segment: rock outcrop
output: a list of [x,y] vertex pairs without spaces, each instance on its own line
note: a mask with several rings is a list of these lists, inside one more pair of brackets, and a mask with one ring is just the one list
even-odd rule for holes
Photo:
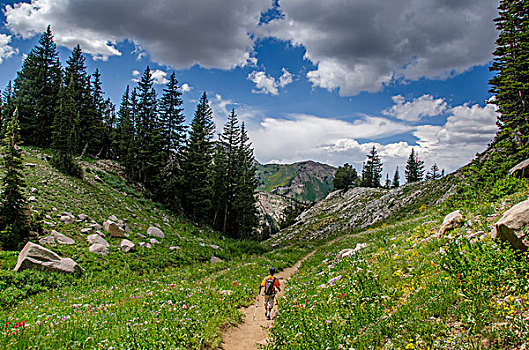
[[459,227],[463,224],[464,218],[462,214],[461,214],[459,210],[452,212],[445,217],[438,233],[438,236],[444,235],[447,232],[453,230],[458,227]]
[[103,227],[105,231],[109,233],[112,237],[118,237],[120,238],[125,237],[125,231],[120,227],[114,221],[108,220],[104,222]]
[[165,237],[165,236],[162,230],[156,227],[152,226],[147,229],[147,235],[149,235],[157,238],[164,239]]
[[518,164],[512,168],[508,171],[509,176],[525,177],[529,177],[529,159],[526,159]]
[[21,271],[27,269],[35,269],[39,270],[72,274],[77,271],[82,269],[76,262],[69,258],[62,258],[56,253],[37,244],[30,242],[28,242],[21,251],[18,258],[17,263],[14,269],[16,271]]
[[526,200],[517,204],[503,214],[499,221],[496,223],[492,232],[492,238],[498,238],[503,241],[509,242],[512,247],[521,251],[526,251],[529,246],[529,238],[523,228],[529,224],[529,200]]

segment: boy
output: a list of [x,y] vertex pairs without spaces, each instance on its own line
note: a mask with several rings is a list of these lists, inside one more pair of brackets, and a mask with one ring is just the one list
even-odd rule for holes
[[274,297],[277,292],[281,291],[280,286],[279,280],[273,276],[275,272],[275,268],[271,267],[269,270],[269,276],[265,277],[259,287],[259,293],[257,299],[258,301],[259,297],[262,288],[264,288],[264,294],[265,298],[264,302],[265,310],[265,315],[268,320],[272,319],[271,318],[271,311],[274,305]]

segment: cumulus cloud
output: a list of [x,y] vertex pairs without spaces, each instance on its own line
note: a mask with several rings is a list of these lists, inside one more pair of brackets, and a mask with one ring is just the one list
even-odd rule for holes
[[256,88],[251,90],[254,93],[260,93],[265,94],[278,95],[279,91],[278,87],[284,87],[289,84],[293,82],[293,75],[286,69],[282,67],[282,74],[277,80],[273,77],[268,75],[263,71],[254,71],[248,74],[247,79],[256,84]]
[[391,107],[383,111],[382,113],[387,116],[391,116],[401,120],[414,122],[417,121],[423,117],[442,115],[447,109],[448,104],[442,98],[435,99],[430,95],[424,95],[411,101],[406,102],[404,97],[400,95],[392,96],[392,99],[395,104]]
[[182,84],[181,88],[182,92],[187,93],[185,92],[189,92],[193,89],[189,84],[185,83],[183,84]]
[[0,64],[2,63],[4,59],[8,58],[17,53],[17,50],[10,46],[9,44],[11,40],[11,36],[9,35],[4,34],[0,34]]
[[252,61],[253,41],[249,34],[259,24],[260,13],[271,7],[268,0],[227,0],[220,2],[213,0],[198,1],[184,0],[176,2],[160,0],[153,0],[146,3],[140,0],[31,0],[30,3],[20,3],[5,6],[6,25],[12,33],[19,35],[23,38],[30,38],[43,32],[49,23],[51,24],[57,44],[71,49],[79,43],[85,52],[97,58],[102,59],[121,54],[117,43],[128,40],[147,52],[153,61],[179,69],[199,64],[203,67],[229,69],[238,66],[243,66]]
[[[338,166],[347,162],[355,166],[360,171],[370,149],[375,145],[384,164],[384,172],[389,173],[391,177],[397,166],[402,170],[413,147],[428,168],[434,163],[448,172],[452,171],[469,162],[476,153],[484,150],[497,132],[496,121],[497,113],[493,105],[480,106],[467,104],[451,107],[442,99],[436,99],[426,95],[408,102],[399,96],[394,98],[395,106],[422,105],[416,101],[430,101],[435,108],[416,107],[425,115],[430,111],[442,111],[448,116],[444,125],[433,125],[426,123],[420,125],[412,126],[405,121],[393,121],[383,117],[367,116],[353,122],[307,115],[293,115],[288,118],[266,118],[259,124],[251,124],[249,133],[254,143],[256,158],[262,162],[274,162],[289,163],[310,159]],[[416,145],[403,141],[399,141],[396,137],[394,142],[386,143],[376,142],[377,139],[411,132],[417,139]],[[370,142],[361,141],[366,139],[375,140]]]
[[[164,71],[159,69],[155,69],[157,70],[151,70],[151,74],[153,79],[153,83],[156,85],[163,85],[167,84],[169,80],[167,78],[167,72]],[[135,82],[139,82],[141,79],[142,72],[141,74],[138,70],[133,70],[132,73],[133,78],[131,79]]]
[[387,1],[383,0],[353,0],[345,2],[341,0],[284,0],[279,3],[284,16],[260,27],[260,35],[274,37],[304,46],[306,50],[305,58],[313,62],[318,68],[307,73],[307,78],[316,86],[331,90],[338,89],[341,95],[355,95],[362,91],[377,92],[385,85],[398,79],[415,80],[422,78],[445,78],[465,71],[476,65],[483,65],[490,60],[497,34],[492,20],[497,14],[498,1],[494,0],[476,0],[462,1],[442,0],[438,1],[404,0]]

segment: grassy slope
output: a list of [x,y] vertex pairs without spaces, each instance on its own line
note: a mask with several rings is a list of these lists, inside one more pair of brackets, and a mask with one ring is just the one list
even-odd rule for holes
[[[517,183],[518,193],[509,196],[501,195],[497,201],[461,202],[459,207],[465,216],[465,225],[444,237],[434,237],[448,208],[433,206],[402,219],[367,229],[355,231],[343,226],[335,226],[335,239],[323,247],[301,267],[300,273],[293,278],[281,303],[281,310],[271,331],[272,349],[294,348],[423,349],[519,348],[529,341],[529,283],[528,279],[529,263],[525,257],[516,257],[511,249],[491,240],[487,233],[482,241],[472,242],[466,236],[481,231],[490,232],[490,227],[504,211],[517,202],[527,199],[529,187],[526,180],[509,180]],[[338,252],[345,248],[354,248],[359,244],[368,244],[351,257],[335,261]],[[306,239],[306,228],[303,223],[297,227],[295,237]],[[505,184],[500,181],[490,192],[501,194]],[[324,215],[310,222],[310,228],[327,219]],[[340,281],[332,286],[324,285],[333,278],[340,276]]]
[[[37,150],[26,149],[26,161],[36,165],[25,168],[29,191],[34,186],[36,201],[31,204],[32,213],[40,212],[45,221],[55,224],[54,229],[76,240],[75,246],[54,246],[50,248],[62,256],[74,258],[85,270],[82,276],[75,277],[41,273],[37,271],[12,272],[18,254],[11,252],[0,252],[0,323],[0,348],[187,348],[215,347],[220,343],[219,328],[222,324],[240,321],[238,306],[247,302],[263,274],[271,264],[280,269],[293,263],[311,247],[291,247],[269,254],[258,244],[229,240],[204,227],[198,227],[147,200],[141,198],[112,171],[104,171],[94,164],[84,163],[85,175],[83,180],[69,178],[55,171],[41,158],[37,158]],[[100,225],[112,214],[125,221],[132,231],[129,239],[137,244],[148,239],[140,237],[150,225],[159,225],[167,237],[150,249],[137,246],[136,253],[122,253],[119,248],[119,238],[106,237],[111,244],[109,256],[100,256],[88,252],[88,241],[79,231],[90,223],[78,222],[68,225],[59,221],[57,215],[64,211],[74,214],[86,214]],[[212,254],[225,259],[222,263],[208,263]],[[95,181],[96,172],[104,183]],[[171,245],[181,249],[168,250]],[[44,229],[53,229],[44,223]],[[217,250],[210,245],[216,245],[221,248]]]

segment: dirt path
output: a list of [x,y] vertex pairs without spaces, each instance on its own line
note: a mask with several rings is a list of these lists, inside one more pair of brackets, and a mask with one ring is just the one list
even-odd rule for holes
[[[222,349],[227,350],[239,350],[258,349],[260,345],[265,345],[268,334],[269,327],[273,324],[274,320],[267,320],[264,313],[263,301],[265,297],[261,296],[259,302],[259,306],[256,313],[255,303],[245,308],[239,309],[243,314],[243,322],[236,327],[233,327],[225,331],[222,336],[223,341],[222,345]],[[291,267],[284,270],[276,274],[275,277],[279,278],[281,285],[281,291],[276,296],[276,304],[272,312],[273,313],[277,311],[277,299],[282,297],[287,281],[298,269],[304,261],[317,251],[312,252],[297,262]],[[254,318],[255,311],[255,320]]]

